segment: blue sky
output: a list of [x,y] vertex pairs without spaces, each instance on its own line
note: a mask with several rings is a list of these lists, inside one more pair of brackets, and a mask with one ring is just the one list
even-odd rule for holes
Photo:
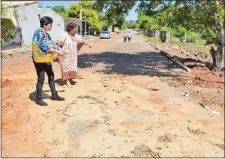
[[[39,1],[39,3],[42,7],[51,6],[59,5],[63,5],[67,8],[72,4],[79,2],[77,1]],[[135,8],[134,6],[132,10],[129,10],[131,11],[127,14],[129,15],[125,18],[128,20],[137,20],[137,12],[136,14],[135,10],[137,7],[136,5]]]

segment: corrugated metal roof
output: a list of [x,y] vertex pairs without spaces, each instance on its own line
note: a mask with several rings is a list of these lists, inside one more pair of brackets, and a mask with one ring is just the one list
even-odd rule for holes
[[13,7],[18,7],[23,4],[28,5],[38,3],[38,1],[2,1],[2,4],[7,5]]

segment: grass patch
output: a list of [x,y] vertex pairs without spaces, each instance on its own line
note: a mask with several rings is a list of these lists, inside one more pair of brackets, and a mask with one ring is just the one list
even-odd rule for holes
[[149,42],[156,43],[160,43],[161,41],[159,37],[146,37],[146,40]]
[[[202,41],[197,42],[193,43],[189,43],[181,42],[180,41],[178,38],[172,37],[171,38],[169,42],[169,44],[171,44],[175,46],[177,46],[181,48],[186,48],[191,51],[196,52],[204,53],[209,54],[209,51],[211,47],[217,48],[215,44],[206,44]],[[160,39],[160,37],[145,37],[147,42],[150,42],[154,44],[161,43],[163,44]]]
[[204,59],[210,56],[210,48],[212,47],[216,48],[216,45],[214,44],[206,44],[202,41],[199,41],[194,43],[190,43],[180,42],[181,41],[177,38],[173,37],[172,36],[169,42],[167,43],[162,43],[160,39],[160,37],[145,37],[145,38],[147,42],[151,42],[153,44],[163,44],[161,45],[166,44],[164,45],[168,44],[172,44],[174,46],[178,46],[181,50],[182,48],[190,53],[190,55],[193,54],[201,56],[201,58],[205,58]]

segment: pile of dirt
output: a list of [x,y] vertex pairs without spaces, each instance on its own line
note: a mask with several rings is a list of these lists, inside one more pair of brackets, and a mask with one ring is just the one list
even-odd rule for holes
[[191,67],[191,72],[185,77],[163,77],[162,79],[167,82],[173,87],[182,88],[190,92],[190,98],[197,102],[203,103],[215,109],[223,111],[224,105],[224,72],[216,73],[210,70],[211,64],[212,63],[211,56],[209,50],[206,46],[200,45],[191,45],[187,44],[183,46],[179,46],[174,44],[162,43],[153,44],[159,49],[165,51],[174,57],[186,66]]
[[167,43],[161,43],[163,44],[158,44],[156,45],[162,49],[160,50],[163,50],[167,52],[171,55],[176,56],[181,58],[181,63],[182,61],[182,59],[186,59],[189,58],[189,60],[193,59],[196,61],[192,61],[204,65],[204,63],[211,62],[212,62],[209,50],[207,47],[200,45],[191,45],[187,44],[183,46],[176,45]]
[[203,103],[210,106],[211,107],[220,111],[224,112],[224,76],[222,75],[220,76],[216,75],[210,71],[204,71],[200,70],[197,68],[195,68],[190,75],[189,75],[185,77],[166,77],[160,78],[174,87],[179,88],[180,88],[191,93],[189,98],[199,103]]

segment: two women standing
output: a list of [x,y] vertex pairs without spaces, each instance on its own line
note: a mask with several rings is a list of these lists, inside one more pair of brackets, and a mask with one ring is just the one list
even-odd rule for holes
[[62,76],[64,80],[70,80],[76,78],[77,68],[77,53],[80,48],[85,44],[86,44],[79,36],[75,34],[76,30],[76,24],[68,24],[66,31],[58,42],[58,45],[52,45],[52,41],[50,36],[47,32],[51,30],[53,21],[51,17],[45,16],[40,19],[40,27],[34,32],[32,42],[33,43],[32,48],[32,55],[33,62],[37,73],[38,81],[37,79],[36,90],[37,94],[36,95],[36,104],[43,106],[47,106],[47,103],[44,102],[42,98],[42,90],[45,78],[45,72],[47,73],[49,86],[51,90],[52,95],[51,100],[64,101],[65,98],[60,97],[57,92],[55,86],[54,78],[54,74],[51,62],[53,61],[53,58],[59,58],[60,63],[62,71]]

